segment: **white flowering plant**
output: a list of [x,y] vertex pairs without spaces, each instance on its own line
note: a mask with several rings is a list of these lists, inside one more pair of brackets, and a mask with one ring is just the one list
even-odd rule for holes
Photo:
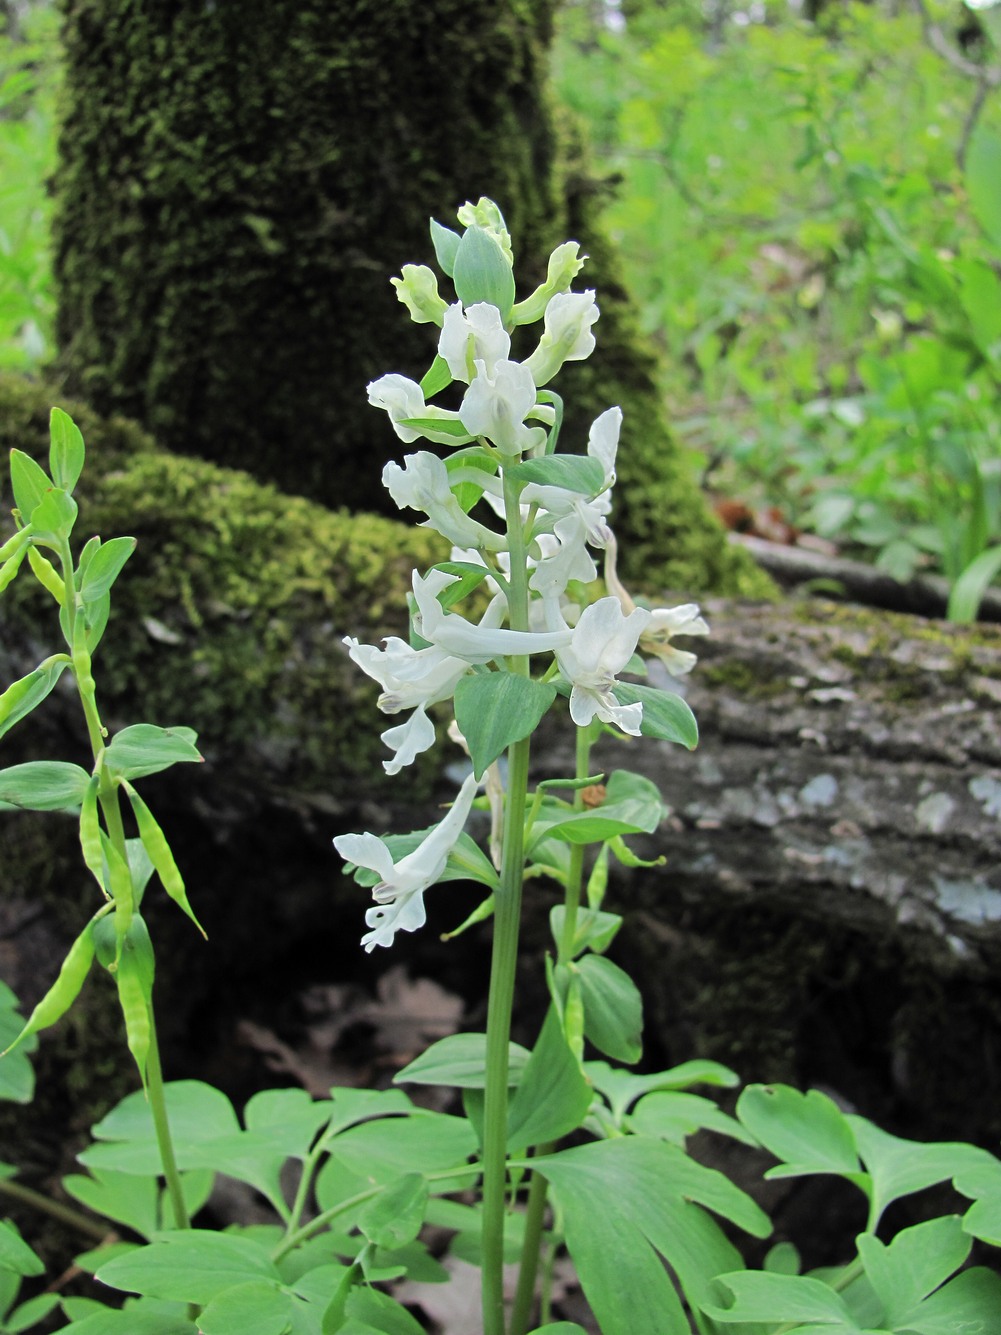
[[[77,1335],[419,1335],[425,1329],[391,1287],[400,1278],[428,1284],[448,1281],[448,1258],[429,1251],[426,1225],[450,1236],[449,1252],[481,1266],[483,1335],[586,1335],[552,1308],[554,1260],[569,1253],[598,1330],[611,1335],[985,1335],[1000,1328],[1001,1277],[967,1261],[974,1241],[1001,1246],[1001,1161],[972,1145],[902,1142],[816,1092],[751,1084],[730,1113],[690,1087],[734,1088],[737,1075],[706,1059],[642,1075],[642,1000],[633,980],[608,954],[623,920],[605,906],[610,864],[652,868],[626,841],[655,832],[666,811],[653,783],[626,770],[595,774],[591,751],[604,733],[695,747],[698,728],[681,694],[644,681],[647,656],[677,679],[693,669],[696,657],[673,640],[709,633],[697,606],[639,607],[619,580],[611,498],[623,415],[614,405],[597,416],[579,453],[560,452],[563,403],[550,385],[564,364],[592,354],[599,311],[592,291],[571,288],[584,262],[574,241],[554,250],[544,283],[518,303],[511,240],[498,206],[485,198],[458,211],[461,232],[432,223],[434,251],[457,299],[447,302],[431,269],[408,264],[393,285],[414,321],[439,327],[436,356],[420,383],[389,373],[368,388],[403,444],[429,443],[383,470],[389,495],[453,545],[448,559],[413,576],[408,638],[344,642],[350,659],[380,685],[380,712],[405,718],[382,733],[391,776],[437,745],[453,746],[465,772],[453,801],[434,826],[411,834],[342,833],[333,840],[347,871],[371,896],[361,943],[369,953],[426,924],[425,894],[440,882],[462,880],[480,899],[449,937],[492,918],[493,944],[486,1031],[439,1040],[397,1074],[392,1091],[264,1089],[238,1114],[224,1093],[198,1081],[164,1082],[155,1039],[153,946],[142,916],[143,893],[154,872],[177,904],[194,919],[174,855],[133,781],[199,756],[190,730],[137,725],[110,736],[99,715],[92,663],[108,619],[111,589],[134,546],[133,539],[89,540],[75,562],[71,548],[84,441],[64,413],[53,412],[49,471],[17,451],[11,465],[16,533],[0,549],[0,591],[26,567],[56,601],[66,646],[0,696],[0,737],[44,701],[64,672],[76,682],[92,747],[93,769],[46,760],[0,769],[0,808],[70,812],[99,898],[51,989],[22,1026],[0,984],[0,1028],[11,1053],[0,1065],[0,1097],[29,1098],[31,1044],[73,1004],[96,959],[116,980],[129,1046],[144,1086],[101,1119],[64,1192],[85,1209],[45,1201],[0,1164],[0,1192],[49,1210],[100,1244],[77,1260],[117,1302],[61,1294],[58,1285],[18,1301],[43,1264],[11,1222],[0,1222],[0,1335],[59,1318]],[[847,1264],[806,1275],[788,1243],[769,1251],[763,1270],[747,1270],[734,1237],[768,1238],[771,1220],[741,1187],[688,1154],[687,1139],[700,1129],[770,1151],[779,1162],[770,1175],[837,1174],[853,1184],[867,1203],[866,1221]],[[510,1039],[523,891],[544,877],[558,888],[546,968],[548,1003],[530,1051]],[[246,1183],[271,1210],[271,1222],[216,1230],[193,1226],[218,1174]],[[574,773],[531,783],[530,743],[551,711],[576,734]],[[965,1199],[964,1209],[886,1234],[885,1211],[898,1199],[946,1181]],[[409,1099],[404,1085],[452,1089],[457,1111],[433,1112]],[[542,322],[534,348],[522,362],[510,358],[514,329]],[[488,828],[484,851],[465,829],[474,816]]]

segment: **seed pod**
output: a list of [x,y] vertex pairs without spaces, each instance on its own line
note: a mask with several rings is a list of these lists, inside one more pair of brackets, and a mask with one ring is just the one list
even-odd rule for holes
[[105,898],[110,900],[111,896],[105,883],[104,860],[101,830],[97,802],[100,783],[99,776],[95,774],[91,778],[85,791],[81,807],[79,836],[85,863],[97,882]]
[[91,922],[73,943],[63,962],[56,980],[48,991],[35,1007],[23,1029],[5,1051],[4,1056],[27,1037],[53,1025],[69,1010],[79,993],[89,971],[95,952]]
[[168,895],[192,921],[206,940],[207,935],[194,914],[187,897],[184,882],[166,838],[147,805],[131,785],[123,783],[136,819],[138,831],[144,847]]
[[570,966],[571,973],[565,1001],[563,1018],[564,1032],[569,1048],[578,1061],[583,1061],[584,1043],[584,1007],[579,974],[574,966]]
[[134,892],[130,868],[109,838],[102,833],[102,847],[108,871],[112,895],[115,906],[115,929],[119,944],[118,953],[120,958],[123,943],[133,920],[134,904]]
[[121,953],[115,975],[120,1003],[125,1023],[127,1045],[138,1067],[144,1090],[146,1089],[146,1069],[151,1039],[150,996],[143,982],[134,954],[125,948]]
[[586,896],[589,907],[594,910],[599,909],[604,898],[607,886],[609,867],[609,845],[606,841],[602,845],[591,871],[586,888]]
[[59,604],[63,604],[65,597],[65,586],[63,580],[52,564],[36,547],[32,546],[29,550],[28,555],[29,562],[34,573],[39,581]]

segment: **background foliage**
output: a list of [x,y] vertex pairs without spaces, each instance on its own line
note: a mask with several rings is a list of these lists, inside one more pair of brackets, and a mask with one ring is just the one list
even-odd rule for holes
[[[974,9],[934,0],[934,13],[892,2],[795,6],[752,0],[742,9],[720,0],[570,0],[560,10],[554,67],[557,94],[584,119],[598,163],[611,181],[606,215],[647,328],[663,349],[663,392],[709,487],[752,506],[778,506],[785,520],[861,552],[901,579],[919,568],[942,570],[953,582],[980,557],[982,577],[992,578],[1001,534],[1001,92],[998,88],[1000,5]],[[9,2],[0,13],[0,229],[0,368],[31,369],[52,352],[47,180],[53,164],[58,65],[57,18],[50,5]]]

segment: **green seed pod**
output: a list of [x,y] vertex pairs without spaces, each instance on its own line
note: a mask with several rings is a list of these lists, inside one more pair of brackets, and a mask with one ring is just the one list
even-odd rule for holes
[[52,986],[35,1007],[23,1029],[1,1056],[10,1051],[29,1035],[40,1031],[53,1025],[69,1010],[79,993],[88,973],[94,957],[95,949],[92,933],[92,923],[88,925],[73,943],[63,962],[56,980]]
[[599,909],[604,898],[608,880],[609,858],[609,845],[606,841],[602,846],[591,871],[586,888],[587,903],[591,909]]
[[134,893],[130,869],[109,838],[102,833],[102,847],[108,871],[115,908],[115,929],[119,944],[119,956],[133,918],[134,908]]
[[563,1019],[565,1035],[569,1048],[578,1061],[583,1061],[584,1043],[584,1007],[580,979],[576,969],[571,965],[571,975],[565,1001]]
[[34,573],[39,581],[61,606],[65,599],[65,586],[63,580],[52,564],[36,547],[32,546],[28,553],[29,562]]
[[136,819],[138,831],[144,847],[168,895],[192,921],[206,940],[207,935],[194,914],[187,897],[184,882],[166,838],[147,805],[131,785],[125,782],[124,786]]
[[127,1045],[137,1065],[145,1092],[146,1086],[146,1069],[151,1040],[150,991],[145,985],[144,973],[133,951],[124,948],[121,953],[115,975],[120,1003],[125,1023]]
[[100,783],[99,776],[95,774],[91,778],[86,789],[81,806],[79,837],[85,863],[97,882],[105,898],[111,899],[105,880],[102,834],[98,812],[98,794]]

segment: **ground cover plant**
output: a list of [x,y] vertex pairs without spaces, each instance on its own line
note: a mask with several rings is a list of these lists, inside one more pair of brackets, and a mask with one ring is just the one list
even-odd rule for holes
[[603,5],[571,5],[564,10],[556,64],[558,89],[588,124],[600,164],[617,175],[605,218],[620,247],[647,327],[664,349],[664,385],[676,425],[700,451],[697,462],[720,495],[781,509],[787,522],[835,540],[901,579],[920,569],[940,570],[953,584],[970,571],[952,614],[968,617],[977,592],[997,574],[1001,533],[1001,441],[998,412],[1001,338],[1001,196],[998,6],[816,6],[816,20],[766,7],[713,7],[714,18],[681,3],[631,5],[626,20]]
[[[512,242],[497,204],[484,198],[459,210],[458,229],[432,223],[433,250],[455,298],[426,264],[407,264],[393,285],[413,320],[435,330],[436,353],[420,384],[390,371],[368,386],[405,448],[418,445],[382,474],[393,500],[454,544],[450,559],[413,574],[408,634],[373,646],[346,637],[350,658],[381,685],[380,711],[406,717],[382,733],[391,776],[435,746],[466,758],[458,794],[437,823],[409,834],[346,833],[333,839],[348,873],[371,898],[360,943],[369,953],[424,925],[424,895],[442,880],[466,883],[471,921],[494,921],[487,1030],[440,1039],[395,1075],[394,1089],[262,1090],[238,1113],[225,1093],[201,1081],[166,1081],[159,1058],[154,1007],[155,952],[143,914],[144,896],[164,891],[199,931],[177,855],[142,794],[143,780],[176,764],[198,764],[197,737],[180,723],[137,722],[110,734],[101,718],[97,680],[114,585],[136,546],[127,535],[80,542],[74,489],[85,463],[85,443],[69,417],[54,408],[47,469],[17,449],[9,463],[15,531],[0,549],[0,588],[33,577],[49,595],[63,646],[0,695],[0,736],[23,723],[65,677],[77,691],[91,748],[91,768],[48,757],[0,770],[0,810],[62,811],[76,824],[95,896],[56,980],[22,1026],[9,991],[0,994],[0,1030],[7,1038],[0,1089],[9,1098],[30,1098],[29,1045],[73,1005],[95,968],[112,975],[139,1088],[101,1118],[64,1191],[87,1211],[68,1215],[91,1238],[112,1221],[122,1236],[77,1258],[97,1282],[90,1296],[66,1296],[36,1280],[43,1265],[13,1224],[0,1222],[0,1330],[16,1333],[53,1318],[80,1335],[407,1335],[423,1328],[391,1290],[396,1279],[444,1283],[448,1273],[426,1244],[426,1224],[482,1269],[483,1330],[489,1335],[578,1335],[583,1328],[554,1314],[550,1282],[556,1255],[569,1254],[600,1332],[621,1335],[989,1335],[1001,1310],[1001,1277],[969,1261],[974,1242],[1001,1246],[1001,1160],[971,1144],[903,1142],[816,1091],[748,1084],[730,1115],[708,1094],[738,1085],[734,1072],[705,1059],[642,1075],[642,999],[626,970],[607,955],[622,921],[605,899],[610,863],[647,868],[628,839],[657,830],[664,807],[651,781],[627,771],[600,772],[601,737],[606,731],[694,748],[698,725],[671,681],[692,669],[695,655],[673,641],[709,633],[696,606],[646,608],[618,580],[612,499],[623,414],[611,405],[592,423],[583,453],[561,451],[562,399],[552,386],[564,364],[591,356],[600,312],[594,291],[572,287],[586,259],[572,240],[555,249],[543,285],[517,299]],[[699,1129],[771,1152],[770,1176],[837,1175],[855,1186],[866,1203],[866,1223],[837,1266],[803,1274],[794,1246],[772,1248],[762,1269],[748,1268],[735,1240],[769,1238],[770,1218],[742,1187],[688,1154],[687,1139]],[[560,887],[546,969],[548,1000],[531,1050],[509,1041],[522,897],[542,877]],[[248,1185],[269,1210],[270,1223],[202,1228],[198,1217],[218,1174]],[[534,784],[531,776],[532,734],[551,709],[576,733],[575,772]],[[902,1197],[951,1182],[955,1209],[908,1228],[887,1225],[887,1209]],[[453,1111],[428,1111],[404,1091],[429,1084],[454,1091]],[[518,1264],[516,1293],[505,1301],[504,1262]],[[510,356],[519,329],[531,350],[522,361]],[[444,706],[455,719],[445,738],[437,722]]]

